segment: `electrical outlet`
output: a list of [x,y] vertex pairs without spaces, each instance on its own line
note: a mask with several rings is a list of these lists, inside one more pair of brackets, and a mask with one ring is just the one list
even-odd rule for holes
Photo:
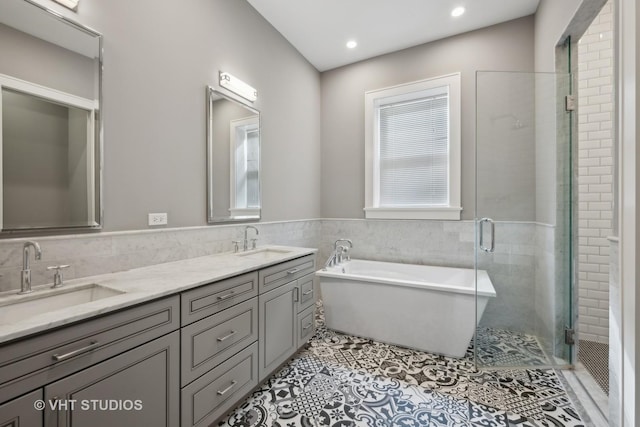
[[150,226],[154,226],[167,225],[168,221],[168,217],[167,213],[149,213],[148,216],[148,225]]

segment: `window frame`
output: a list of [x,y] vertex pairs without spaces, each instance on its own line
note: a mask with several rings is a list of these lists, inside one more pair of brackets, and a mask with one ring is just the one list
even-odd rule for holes
[[[461,202],[461,101],[460,72],[365,92],[365,219],[425,219],[460,220],[462,211]],[[379,145],[379,126],[377,108],[381,101],[388,100],[385,104],[402,100],[416,99],[423,97],[425,92],[431,92],[443,87],[448,87],[449,105],[449,160],[448,164],[449,206],[389,207],[381,207],[379,203],[380,170]]]

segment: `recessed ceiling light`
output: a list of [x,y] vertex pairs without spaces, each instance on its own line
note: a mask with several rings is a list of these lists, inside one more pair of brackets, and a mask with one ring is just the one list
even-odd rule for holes
[[456,17],[458,17],[465,13],[465,8],[463,7],[457,7],[453,9],[451,13],[451,16]]
[[346,47],[350,49],[352,49],[356,47],[357,46],[357,42],[354,40],[350,40],[346,43]]

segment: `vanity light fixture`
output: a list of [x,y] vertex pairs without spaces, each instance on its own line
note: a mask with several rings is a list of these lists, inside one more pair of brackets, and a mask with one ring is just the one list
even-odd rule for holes
[[350,40],[346,42],[346,47],[350,49],[355,49],[353,48],[357,47],[357,42],[354,40]]
[[465,12],[465,8],[461,6],[453,9],[450,16],[457,17],[461,16]]
[[74,11],[76,11],[79,3],[79,0],[54,0],[58,3]]
[[254,103],[257,99],[257,90],[241,80],[237,78],[226,72],[219,71],[219,82],[220,86],[225,88],[234,93]]

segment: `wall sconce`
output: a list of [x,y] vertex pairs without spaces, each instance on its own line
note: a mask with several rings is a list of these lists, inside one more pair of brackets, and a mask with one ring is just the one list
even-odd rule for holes
[[244,82],[228,73],[220,71],[219,74],[219,84],[223,87],[236,94],[250,101],[251,102],[255,102],[257,99],[257,90]]
[[79,3],[79,0],[53,0],[56,2],[74,11],[76,11]]

